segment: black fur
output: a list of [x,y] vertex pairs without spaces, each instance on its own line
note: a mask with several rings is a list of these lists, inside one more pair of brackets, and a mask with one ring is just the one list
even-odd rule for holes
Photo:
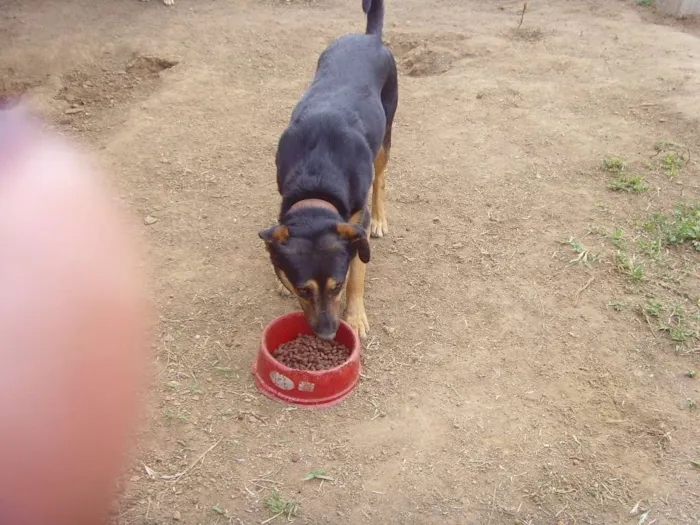
[[[394,58],[381,39],[384,11],[383,0],[362,0],[363,11],[367,14],[366,34],[350,34],[337,39],[320,55],[314,79],[293,111],[289,125],[280,138],[276,159],[278,189],[283,198],[278,222],[288,228],[289,236],[284,243],[275,242],[271,229],[259,234],[265,240],[276,270],[282,270],[295,287],[314,278],[322,288],[328,277],[342,283],[345,279],[351,259],[358,253],[363,262],[369,262],[370,254],[366,231],[369,226],[368,196],[373,180],[373,163],[382,145],[388,151],[391,145],[391,129],[398,101],[397,73]],[[357,236],[350,239],[338,236],[337,225],[348,222],[353,215],[364,210],[366,215],[356,228]],[[321,207],[304,207],[290,211],[294,204],[305,199],[321,199],[333,205],[339,213]]]

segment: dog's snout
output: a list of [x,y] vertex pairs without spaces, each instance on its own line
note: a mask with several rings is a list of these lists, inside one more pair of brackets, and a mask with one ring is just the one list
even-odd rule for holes
[[334,340],[337,332],[337,328],[336,330],[330,331],[316,331],[315,333],[318,338],[325,340]]
[[312,327],[317,337],[326,340],[332,340],[335,338],[340,322],[338,319],[326,312],[322,312],[318,317],[318,322],[314,325]]

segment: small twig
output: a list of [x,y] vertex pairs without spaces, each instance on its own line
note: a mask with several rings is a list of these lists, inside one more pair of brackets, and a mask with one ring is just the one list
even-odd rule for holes
[[524,17],[528,4],[527,2],[524,2],[523,5],[521,16],[517,29],[521,29],[520,28],[522,25],[524,18]]
[[651,332],[653,336],[658,341],[658,337],[654,329],[646,312],[642,309],[642,313]]
[[196,466],[199,462],[203,461],[206,455],[210,452],[224,440],[222,438],[218,441],[203,453],[194,460],[185,470],[180,473],[170,476],[162,476],[162,479],[170,480],[174,483],[176,483],[186,474]]
[[582,287],[578,289],[576,293],[575,292],[574,306],[576,306],[580,297],[580,294],[588,288],[590,284],[594,281],[595,277],[596,276],[592,276]]
[[262,522],[261,521],[261,525],[264,525],[272,521],[283,514],[284,514],[284,511],[282,511],[278,513]]

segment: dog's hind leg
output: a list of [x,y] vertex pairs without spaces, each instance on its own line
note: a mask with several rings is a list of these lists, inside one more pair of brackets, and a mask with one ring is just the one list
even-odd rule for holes
[[389,150],[383,144],[374,162],[374,178],[372,194],[371,227],[371,237],[382,237],[388,233],[388,223],[386,215],[385,202],[385,195],[386,191],[385,184],[386,167],[388,163],[389,155]]
[[386,185],[386,169],[390,156],[393,121],[398,104],[398,85],[396,67],[393,58],[390,54],[392,71],[382,91],[382,103],[386,117],[386,127],[382,145],[374,161],[374,178],[372,194],[371,237],[382,237],[388,233],[388,224],[385,205]]

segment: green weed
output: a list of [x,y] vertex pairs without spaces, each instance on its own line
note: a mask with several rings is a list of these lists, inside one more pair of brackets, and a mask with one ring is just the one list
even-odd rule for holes
[[334,478],[333,478],[324,474],[326,473],[321,469],[317,469],[306,475],[303,479],[303,481],[308,481],[314,479],[318,479],[330,481],[334,481]]
[[623,310],[624,304],[623,302],[612,300],[614,301],[609,301],[606,306],[612,309],[616,312],[619,312]]
[[612,157],[608,157],[603,160],[602,165],[603,170],[610,173],[619,174],[623,172],[626,167],[626,163],[624,159],[619,157],[614,156]]
[[642,176],[638,175],[630,176],[619,173],[609,185],[609,188],[614,191],[636,192],[636,193],[648,191],[649,187],[644,180]]
[[693,205],[680,205],[676,207],[670,215],[659,213],[652,214],[649,220],[644,225],[644,229],[648,232],[656,235],[663,243],[669,245],[677,245],[686,243],[690,243],[696,250],[700,251],[700,203]]
[[615,256],[615,262],[617,269],[629,277],[634,283],[638,283],[644,280],[644,268],[642,263],[638,263],[634,255],[630,256],[618,250]]
[[641,240],[636,243],[637,247],[644,252],[644,254],[654,259],[658,259],[660,255],[661,251],[661,239],[653,239],[655,240],[647,241]]
[[661,163],[661,168],[666,172],[669,177],[675,177],[680,171],[684,165],[684,159],[679,155],[675,153],[667,153],[664,157]]
[[617,227],[610,238],[611,243],[617,248],[621,250],[625,250],[625,245],[624,236],[625,234],[623,230]]
[[187,422],[189,420],[188,416],[185,415],[178,412],[175,412],[171,410],[166,410],[164,414],[167,419],[175,420],[179,420]]
[[294,515],[294,517],[298,516],[300,508],[300,503],[294,500],[286,500],[281,497],[277,489],[273,488],[272,491],[272,495],[263,501],[264,505],[275,515],[270,518],[262,522],[264,524],[269,522],[282,515],[285,515],[289,521]]
[[567,240],[562,242],[563,244],[567,244],[571,246],[571,247],[578,256],[568,262],[568,264],[577,264],[582,263],[586,265],[597,260],[598,256],[590,252],[579,240],[572,236]]
[[650,316],[654,317],[658,317],[660,312],[663,308],[663,304],[651,298],[644,309],[645,313]]

